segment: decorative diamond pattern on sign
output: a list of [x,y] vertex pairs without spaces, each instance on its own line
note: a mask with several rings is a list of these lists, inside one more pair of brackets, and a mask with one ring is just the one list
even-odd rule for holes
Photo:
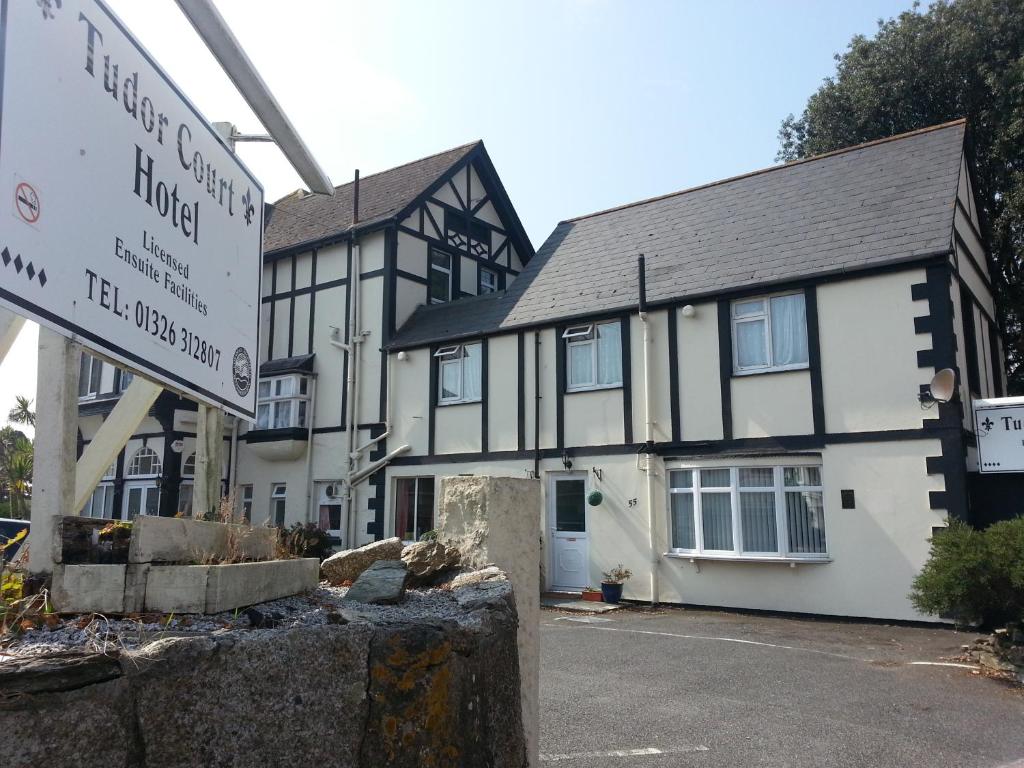
[[5,246],[0,251],[0,258],[5,268],[12,265],[18,274],[24,273],[30,281],[37,278],[40,286],[44,288],[48,279],[43,268],[37,269],[31,261],[24,261],[19,253],[12,257],[9,248]]

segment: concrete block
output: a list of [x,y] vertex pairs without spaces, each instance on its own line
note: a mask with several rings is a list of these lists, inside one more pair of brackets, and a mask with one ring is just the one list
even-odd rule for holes
[[126,566],[123,613],[141,613],[145,608],[145,599],[148,574],[152,566],[146,562],[142,564],[130,564]]
[[126,565],[71,565],[55,564],[52,576],[51,599],[55,610],[62,613],[90,613],[117,614],[123,611],[126,574]]
[[314,589],[319,584],[319,560],[315,558],[209,566],[205,597],[205,613],[216,613],[256,604]]
[[146,582],[145,595],[145,610],[166,613],[204,613],[208,576],[211,566],[176,566],[168,565],[150,568]]
[[195,520],[187,518],[171,518],[152,516],[140,516],[135,519],[129,553],[129,562],[200,563],[208,559],[221,559],[232,557],[266,560],[275,557],[279,532],[275,529]]

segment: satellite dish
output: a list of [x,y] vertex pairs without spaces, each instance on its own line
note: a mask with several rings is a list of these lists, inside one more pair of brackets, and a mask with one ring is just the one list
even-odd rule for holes
[[937,372],[930,382],[929,391],[933,400],[942,403],[947,403],[952,400],[956,390],[956,375],[954,370],[950,368],[946,368]]

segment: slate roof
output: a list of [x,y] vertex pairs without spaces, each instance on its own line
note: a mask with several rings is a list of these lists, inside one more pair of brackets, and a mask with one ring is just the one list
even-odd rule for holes
[[638,294],[636,255],[646,253],[648,303],[689,300],[818,275],[848,272],[937,254],[950,248],[956,194],[965,134],[964,120],[933,127],[561,222],[507,291],[417,309],[394,338],[391,348],[410,347],[447,339],[463,338],[636,307]]
[[[342,234],[352,228],[354,182],[336,186],[334,196],[294,193],[276,202],[264,235],[264,253],[268,254],[281,249],[324,240]],[[359,227],[368,227],[393,217],[411,203],[417,196],[454,165],[483,144],[477,141],[359,179]]]

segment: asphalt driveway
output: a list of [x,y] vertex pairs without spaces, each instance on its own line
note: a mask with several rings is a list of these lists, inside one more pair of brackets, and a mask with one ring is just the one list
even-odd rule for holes
[[805,620],[676,609],[649,613],[634,608],[595,618],[547,610],[541,613],[541,764],[618,768],[678,766],[821,766],[1024,768],[1024,692],[946,663],[976,636],[951,630]]

